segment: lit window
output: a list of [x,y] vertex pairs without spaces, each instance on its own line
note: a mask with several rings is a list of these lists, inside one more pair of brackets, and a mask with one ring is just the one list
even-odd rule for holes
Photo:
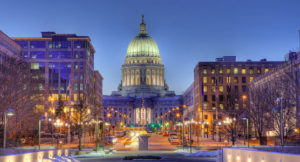
[[242,74],[246,74],[246,69],[244,67],[242,70]]
[[211,74],[215,74],[215,69],[213,69],[215,68],[211,69]]
[[249,77],[249,82],[252,82],[253,81],[253,77]]
[[215,83],[215,77],[212,77],[211,79],[211,83]]
[[249,71],[250,74],[253,74],[254,73],[253,68],[250,68]]
[[31,68],[32,70],[36,70],[39,69],[39,63],[31,63]]
[[238,83],[238,77],[234,77],[234,83]]
[[203,77],[203,83],[207,83],[207,77]]
[[259,67],[257,70],[257,74],[261,74],[261,69]]
[[265,73],[268,73],[269,71],[269,69],[267,68],[265,68]]
[[216,108],[215,104],[212,104],[212,109],[216,109]]
[[235,104],[235,109],[238,110],[239,108],[239,104]]
[[207,103],[204,103],[203,106],[204,109],[207,109],[208,107]]
[[230,74],[231,69],[226,69],[226,73],[229,74]]
[[203,86],[203,91],[206,92],[207,92],[207,86]]
[[219,70],[219,74],[223,74],[223,68],[220,68]]
[[203,74],[207,74],[207,69],[203,69]]
[[211,89],[212,92],[215,92],[216,88],[215,90],[215,86],[212,86]]
[[74,94],[73,97],[74,97],[74,101],[77,101],[78,99],[78,94]]
[[84,84],[80,83],[80,90],[83,90],[83,85]]
[[225,109],[224,108],[224,105],[222,104],[219,105],[221,110]]
[[238,68],[234,68],[234,74],[238,74]]
[[76,82],[74,85],[74,90],[78,90],[78,84]]
[[230,83],[231,82],[231,78],[229,77],[226,78],[227,83]]
[[223,86],[219,86],[219,92],[223,92],[224,89]]

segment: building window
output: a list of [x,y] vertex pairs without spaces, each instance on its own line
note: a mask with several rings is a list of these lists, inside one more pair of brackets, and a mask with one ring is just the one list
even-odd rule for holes
[[60,58],[71,58],[71,52],[67,51],[62,51],[60,54]]
[[30,44],[30,48],[45,48],[45,41],[31,41]]
[[227,76],[226,81],[228,85],[231,81],[231,78],[229,77],[228,78]]
[[212,101],[214,101],[215,103],[216,99],[215,95],[212,95]]
[[259,68],[257,68],[257,74],[261,74],[261,69]]
[[219,70],[219,74],[223,74],[223,68],[220,68]]
[[233,87],[235,88],[235,93],[238,93],[238,86]]
[[207,69],[203,69],[203,74],[207,74]]
[[208,119],[208,115],[204,115],[204,119],[207,120]]
[[229,74],[230,74],[231,69],[229,67],[227,70],[226,68],[226,73]]
[[74,80],[77,80],[78,78],[78,73],[74,73]]
[[246,74],[246,69],[244,68],[242,68],[242,74]]
[[39,68],[39,63],[31,63],[31,69],[34,70],[38,70]]
[[234,74],[238,74],[238,68],[234,68]]
[[41,59],[45,58],[45,52],[40,51],[38,52],[31,52],[30,55],[31,53],[31,58],[34,59]]
[[215,74],[215,68],[212,68],[211,70],[211,74]]
[[76,101],[78,100],[78,94],[74,94],[73,97],[75,102]]
[[221,94],[224,90],[223,86],[221,86],[223,85],[219,86],[219,92],[221,92]]
[[234,77],[234,83],[238,83],[238,77]]
[[207,95],[204,95],[204,101],[207,102]]
[[214,102],[212,105],[212,109],[216,109],[216,106]]
[[84,52],[82,51],[80,51],[80,58],[84,58]]
[[81,92],[83,89],[83,85],[84,84],[80,83],[80,88]]
[[235,109],[238,110],[239,108],[239,104],[235,104]]
[[249,71],[250,74],[254,74],[254,72],[253,68],[250,68]]
[[74,65],[75,70],[78,70],[79,67],[78,62],[75,62]]
[[207,77],[203,77],[203,83],[207,83]]
[[80,69],[82,70],[84,67],[84,63],[82,62],[80,62]]
[[265,73],[268,73],[269,72],[269,68],[265,68]]
[[246,83],[246,77],[242,77],[242,83]]
[[207,92],[207,86],[203,86],[203,91],[206,92]]
[[211,79],[211,83],[214,84],[215,82],[215,77],[212,77]]
[[17,43],[21,46],[23,47],[21,48],[27,48],[27,41],[16,41],[16,43]]
[[223,77],[219,77],[219,83],[223,83]]
[[224,95],[219,95],[219,101],[222,102],[223,102],[224,97],[222,96]]
[[203,106],[204,109],[208,109],[208,107],[207,103],[204,103]]
[[245,92],[246,92],[246,86],[242,86],[242,91]]
[[253,77],[249,77],[249,82],[252,82],[254,78]]
[[224,108],[224,105],[222,104],[219,105],[221,110],[225,109]]
[[51,58],[59,58],[59,52],[55,51],[51,51],[50,53],[49,51],[48,57]]
[[215,86],[212,86],[211,89],[212,92],[215,92],[216,89]]
[[84,76],[84,74],[82,73],[80,73],[80,80],[83,80]]
[[79,84],[75,83],[73,88],[75,91],[78,90],[78,85]]
[[24,53],[24,57],[26,60],[29,56],[27,51],[25,51]]

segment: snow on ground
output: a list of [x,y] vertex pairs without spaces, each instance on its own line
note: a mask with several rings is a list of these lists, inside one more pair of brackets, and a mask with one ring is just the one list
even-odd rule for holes
[[[85,154],[77,155],[72,155],[73,158],[77,158],[90,157],[105,156],[105,152],[101,151],[96,151],[98,152],[95,151],[91,151],[93,152],[89,152]],[[110,152],[109,155],[113,153],[111,152]]]
[[193,149],[191,154],[189,151],[189,149],[184,150],[180,149],[173,151],[180,154],[183,154],[185,156],[194,156],[209,157],[216,157],[217,155],[217,151],[197,151],[197,152],[194,150]]
[[71,157],[67,156],[56,156],[52,158],[49,158],[43,159],[43,162],[79,162],[79,161]]

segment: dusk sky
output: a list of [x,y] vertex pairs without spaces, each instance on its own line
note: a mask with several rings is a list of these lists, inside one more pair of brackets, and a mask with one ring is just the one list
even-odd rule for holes
[[269,60],[283,60],[284,55],[290,50],[299,50],[300,9],[300,0],[250,0],[246,1],[236,0],[123,0],[38,0],[2,0],[0,6],[0,29],[10,37],[41,37],[40,31],[54,31],[59,34],[66,33],[89,36],[96,50],[95,59],[95,69],[100,71],[104,79],[104,94],[109,94],[118,87],[121,80],[121,66],[124,62],[128,44],[138,33],[141,20],[141,14],[144,14],[148,33],[157,42],[165,69],[165,77],[170,89],[175,90],[177,94],[182,94],[193,81],[193,70],[198,61],[214,61],[216,57],[221,57],[225,55],[236,55],[239,62],[248,59],[256,61],[265,58]]

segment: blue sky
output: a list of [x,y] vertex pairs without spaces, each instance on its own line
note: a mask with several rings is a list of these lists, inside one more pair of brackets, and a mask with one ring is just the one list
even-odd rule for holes
[[271,60],[283,60],[283,56],[290,50],[298,50],[299,46],[300,12],[300,1],[294,0],[250,0],[244,1],[236,0],[130,0],[25,0],[2,0],[0,8],[0,30],[12,37],[40,37],[40,31],[54,31],[58,33],[74,33],[78,35],[89,35],[96,50],[95,61],[95,69],[99,70],[104,78],[104,94],[110,94],[112,90],[116,90],[121,78],[121,66],[124,62],[127,47],[132,38],[138,34],[141,14],[144,14],[148,32],[158,44],[163,63],[166,69],[165,77],[170,89],[180,94],[193,82],[193,70],[198,61],[214,61],[216,57],[221,57],[225,55],[236,55],[238,60],[244,60],[248,59],[257,60],[264,58]]

